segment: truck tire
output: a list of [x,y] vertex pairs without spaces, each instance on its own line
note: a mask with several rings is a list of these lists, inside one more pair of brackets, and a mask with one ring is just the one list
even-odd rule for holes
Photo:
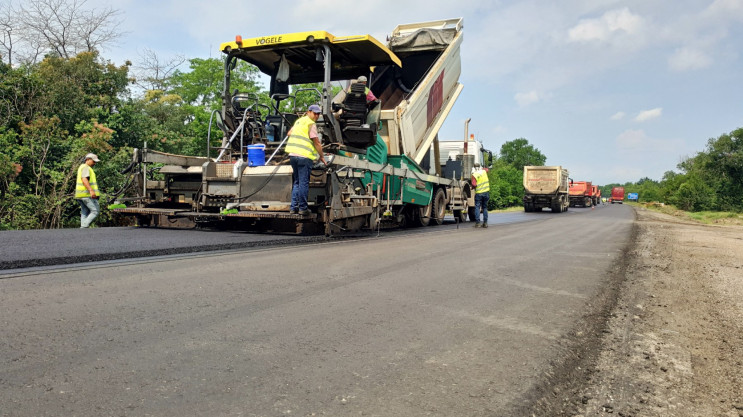
[[443,224],[445,214],[446,206],[446,199],[444,189],[438,188],[435,192],[431,201],[430,208],[431,206],[430,217],[430,225],[439,225]]
[[424,227],[429,225],[430,223],[432,213],[432,209],[433,199],[430,204],[419,208],[418,212],[416,217],[417,225]]
[[397,221],[398,227],[402,228],[406,228],[417,227],[418,225],[417,220],[416,222],[417,212],[416,214],[417,209],[412,207],[408,205],[404,207],[401,211],[397,213]]

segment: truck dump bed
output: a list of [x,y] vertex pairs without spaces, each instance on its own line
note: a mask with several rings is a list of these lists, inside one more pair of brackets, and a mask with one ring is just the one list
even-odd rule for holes
[[567,171],[560,166],[524,166],[523,185],[527,193],[534,194],[553,194],[559,191],[567,192]]
[[585,196],[590,197],[592,194],[592,186],[591,182],[575,181],[570,186],[569,192],[570,196]]
[[613,187],[611,191],[611,196],[610,200],[612,204],[616,202],[619,203],[623,203],[624,195],[625,194],[624,187]]
[[374,72],[374,91],[383,90],[378,96],[382,103],[380,135],[388,146],[390,155],[406,155],[417,163],[422,162],[461,91],[463,87],[459,82],[461,70],[460,48],[462,40],[462,18],[401,25],[394,28],[387,47],[402,60],[402,67],[391,66],[377,67]]

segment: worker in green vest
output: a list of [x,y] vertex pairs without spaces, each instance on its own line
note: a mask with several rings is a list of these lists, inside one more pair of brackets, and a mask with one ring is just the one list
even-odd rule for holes
[[[486,170],[481,167],[480,163],[475,163],[472,175],[472,184],[475,189],[475,210],[476,222],[474,226],[476,228],[482,227],[487,229],[488,225],[488,217],[487,204],[490,197],[490,188],[488,175]],[[482,209],[482,225],[480,221],[480,212]]]
[[284,152],[289,155],[292,168],[292,192],[290,208],[290,214],[299,214],[304,216],[309,215],[308,200],[310,172],[314,163],[318,158],[322,163],[326,164],[321,144],[317,133],[316,122],[321,114],[321,107],[313,103],[308,109],[305,115],[297,120],[287,134],[289,138]]
[[100,161],[96,154],[90,153],[85,156],[85,162],[78,167],[75,196],[79,203],[81,208],[81,228],[88,228],[98,215],[100,211],[98,199],[100,195],[97,182],[96,175],[92,167]]

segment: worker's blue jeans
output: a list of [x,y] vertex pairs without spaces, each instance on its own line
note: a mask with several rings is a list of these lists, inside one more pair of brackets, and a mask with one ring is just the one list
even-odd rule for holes
[[290,163],[293,169],[292,178],[293,180],[290,210],[308,210],[308,200],[310,172],[314,162],[308,158],[294,156],[290,156]]
[[475,213],[476,223],[480,224],[480,211],[482,210],[483,213],[482,218],[482,222],[487,225],[488,221],[488,215],[487,204],[489,200],[490,196],[489,191],[484,193],[480,193],[475,195]]
[[94,199],[89,197],[85,198],[78,199],[81,209],[81,228],[88,228],[98,215],[100,210],[99,205],[98,199]]

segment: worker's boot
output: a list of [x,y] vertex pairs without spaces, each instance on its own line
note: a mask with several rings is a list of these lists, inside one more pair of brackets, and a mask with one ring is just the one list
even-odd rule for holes
[[487,223],[483,223],[482,227],[484,228],[488,228],[488,224]]
[[480,228],[481,226],[482,225],[478,222],[479,223],[474,223],[476,224],[472,227],[476,228]]

